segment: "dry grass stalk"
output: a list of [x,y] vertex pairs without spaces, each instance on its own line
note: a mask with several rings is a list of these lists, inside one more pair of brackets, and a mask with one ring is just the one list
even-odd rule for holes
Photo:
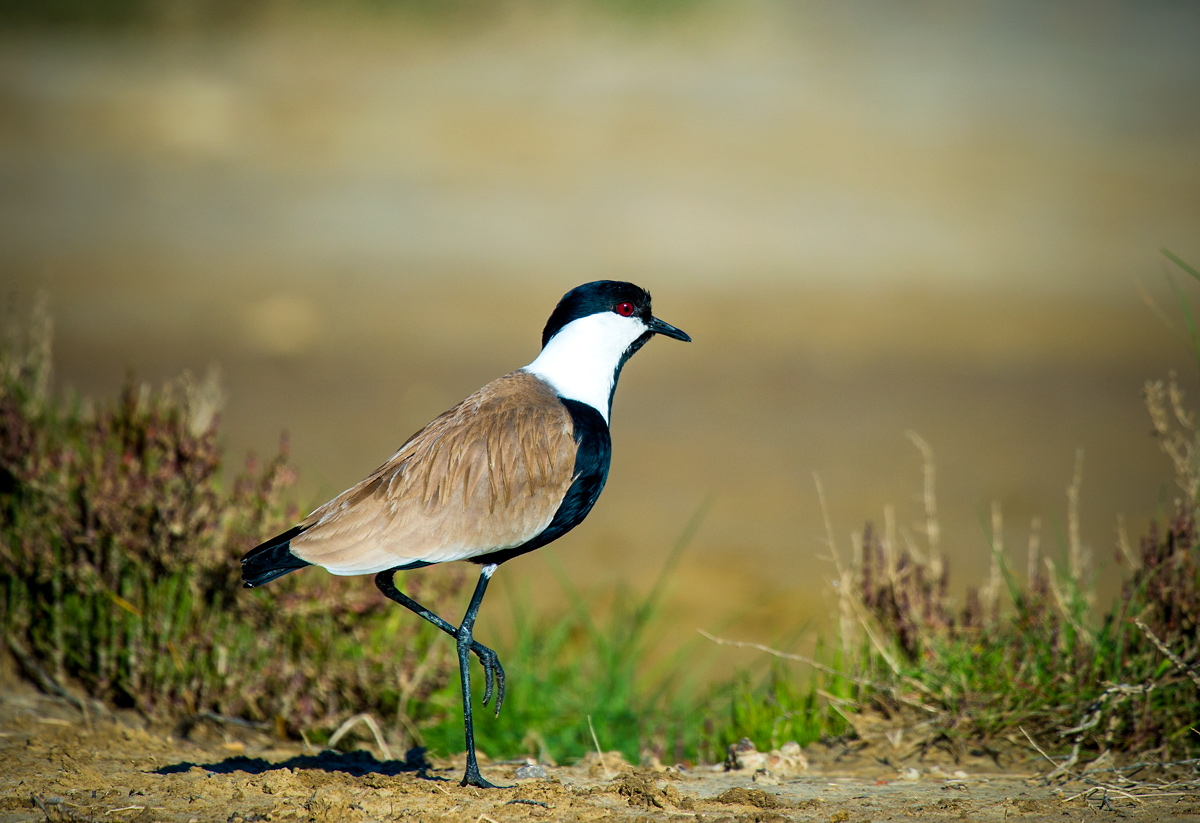
[[910,430],[905,434],[921,452],[924,472],[923,499],[925,514],[925,531],[930,553],[929,560],[931,573],[935,579],[941,579],[943,574],[943,562],[940,550],[940,525],[937,514],[936,485],[936,472],[932,448],[916,431]]
[[[758,650],[777,658],[804,663],[823,672],[879,692],[893,692],[890,686],[830,667],[810,657],[778,650],[762,644],[724,639],[713,635],[703,630],[698,630],[700,634],[716,644],[732,647]],[[892,695],[897,701],[929,713],[938,714],[939,710],[897,692]],[[835,702],[853,702],[846,699],[822,693],[828,699]],[[924,685],[910,679],[909,684],[915,687],[918,691],[925,690]]]
[[1036,584],[1041,578],[1040,548],[1041,540],[1041,518],[1035,515],[1031,520],[1027,554],[1027,584],[1032,592],[1037,593],[1037,588]]
[[993,622],[999,618],[999,597],[1002,585],[1001,563],[1004,553],[1003,520],[1002,511],[998,501],[992,501],[992,549],[987,583],[979,591],[981,614],[985,620]]
[[883,543],[885,566],[885,573],[890,580],[896,580],[898,570],[897,533],[897,526],[895,506],[891,504],[884,504],[884,517],[885,527]]
[[1083,462],[1084,452],[1079,448],[1076,453],[1075,469],[1071,485],[1067,488],[1068,512],[1068,567],[1071,578],[1077,584],[1082,581],[1087,569],[1088,561],[1081,537],[1079,508],[1083,471]]
[[[1051,558],[1046,557],[1043,562],[1047,573],[1044,578],[1051,594],[1060,618],[1074,629],[1077,637],[1086,637],[1088,633],[1078,620],[1077,613],[1067,593],[1065,593],[1059,583],[1060,576]],[[1069,641],[1065,634],[1060,633],[1056,636],[1059,643],[1059,649],[1064,652],[1070,652],[1068,645]]]
[[190,372],[184,372],[180,382],[184,395],[183,406],[189,429],[193,436],[199,437],[214,426],[218,414],[224,406],[226,398],[221,385],[220,369],[212,365],[206,372],[203,380],[197,381]]
[[1034,749],[1055,768],[1045,779],[1049,779],[1061,773],[1071,774],[1069,770],[1074,764],[1078,756],[1078,749],[1071,756],[1061,764],[1054,760],[1033,738],[1022,725],[1019,729]]
[[415,668],[407,666],[400,667],[397,672],[398,697],[396,711],[396,720],[393,731],[399,747],[405,751],[412,744],[424,746],[423,736],[410,715],[408,709],[412,701],[424,690],[428,690],[436,684],[449,664],[449,649],[442,644],[431,648],[417,663]]
[[604,754],[598,741],[597,737],[590,713],[587,717],[588,725],[598,758],[607,780],[612,780],[612,775],[604,758]]
[[854,605],[854,581],[851,569],[843,565],[836,545],[836,541],[823,483],[818,473],[814,471],[813,475],[826,532],[826,539],[838,578],[837,583],[839,606],[839,631],[843,646],[843,653],[847,658],[851,657],[858,645]]
[[44,410],[48,401],[52,368],[53,322],[48,309],[48,296],[44,292],[36,298],[28,323],[24,323],[16,318],[15,304],[8,306],[5,338],[0,345],[0,386],[7,387],[22,385],[27,389],[29,395],[26,401],[31,411],[37,415]]
[[857,677],[826,665],[808,656],[778,650],[765,645],[751,642],[735,641],[715,636],[703,630],[698,630],[699,634],[717,644],[729,647],[751,649],[763,652],[777,658],[804,663],[828,674],[843,678],[862,685],[873,686],[879,685],[871,681]]
[[1138,571],[1140,568],[1140,559],[1133,553],[1129,539],[1128,533],[1123,514],[1118,514],[1117,519],[1117,535],[1118,561],[1123,563],[1128,568],[1133,571]]
[[1178,385],[1176,374],[1171,371],[1166,385],[1161,381],[1146,381],[1144,389],[1144,398],[1156,436],[1163,451],[1172,461],[1178,486],[1187,496],[1192,505],[1196,504],[1200,490],[1200,470],[1197,463],[1197,433],[1192,415],[1187,412],[1184,406],[1184,394]]
[[1200,663],[1189,666],[1176,654],[1138,617],[1133,621],[1138,628],[1160,651],[1174,666],[1188,676],[1199,691],[1200,689],[1200,676],[1196,669]]
[[341,724],[329,739],[329,747],[333,748],[355,725],[362,723],[368,727],[385,761],[391,761],[394,757],[383,736],[379,726],[370,713],[360,713],[351,717]]

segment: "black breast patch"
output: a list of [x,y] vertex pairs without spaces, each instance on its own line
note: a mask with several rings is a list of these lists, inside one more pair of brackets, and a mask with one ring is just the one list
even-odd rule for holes
[[611,461],[611,441],[609,427],[599,412],[588,404],[573,400],[560,398],[572,418],[577,451],[574,468],[574,479],[557,511],[546,529],[522,545],[469,558],[475,564],[498,564],[548,544],[569,531],[581,522],[591,510],[605,485]]

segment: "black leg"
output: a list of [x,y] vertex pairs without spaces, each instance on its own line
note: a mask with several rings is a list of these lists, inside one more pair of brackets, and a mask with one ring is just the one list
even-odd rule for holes
[[460,785],[484,788],[497,788],[483,778],[479,771],[475,750],[471,703],[469,656],[475,645],[472,632],[479,608],[491,576],[497,568],[496,563],[484,566],[466,613],[456,634],[463,701],[466,748],[467,752],[466,770]]
[[[384,595],[407,608],[457,640],[459,629],[424,607],[398,590],[394,584],[393,578],[397,568],[378,573],[375,578],[376,585]],[[470,649],[478,656],[485,673],[485,691],[482,703],[486,706],[492,695],[494,682],[496,687],[495,713],[498,717],[505,693],[505,673],[495,652],[472,639]],[[473,598],[474,609],[478,611],[478,605]],[[477,591],[477,598],[482,599],[482,592]],[[475,613],[469,611],[473,622]]]

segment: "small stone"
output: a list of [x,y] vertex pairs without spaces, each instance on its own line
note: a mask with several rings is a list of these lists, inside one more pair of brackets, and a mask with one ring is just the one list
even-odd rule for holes
[[779,785],[781,781],[778,776],[768,769],[760,769],[754,773],[752,778],[753,782],[760,785],[770,785],[772,786]]
[[528,779],[535,780],[543,780],[548,779],[549,774],[544,766],[536,765],[525,765],[518,768],[515,773],[515,779],[522,780]]
[[752,741],[744,737],[736,743],[729,746],[725,763],[726,770],[746,770],[755,771],[764,767],[766,759],[765,755],[757,751]]
[[798,743],[791,741],[784,743],[781,748],[765,753],[757,751],[751,740],[743,738],[736,744],[732,744],[728,749],[724,767],[727,771],[736,770],[744,770],[755,772],[766,770],[782,778],[794,777],[809,770],[809,764]]

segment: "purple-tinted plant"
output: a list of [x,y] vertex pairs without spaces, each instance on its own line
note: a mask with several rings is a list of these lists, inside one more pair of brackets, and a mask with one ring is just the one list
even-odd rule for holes
[[[445,706],[424,700],[447,680],[453,663],[417,621],[401,620],[368,581],[296,573],[254,593],[240,588],[240,555],[297,518],[284,496],[293,479],[284,438],[277,456],[260,464],[251,458],[229,483],[222,477],[215,380],[199,383],[186,375],[157,392],[129,377],[115,402],[63,403],[50,394],[50,323],[41,313],[27,333],[13,333],[0,355],[0,611],[4,643],[25,668],[52,682],[77,684],[93,697],[159,717],[207,712],[298,727],[326,727],[362,710],[395,720],[394,735],[407,742]],[[431,590],[409,580],[410,590],[436,608],[462,583],[450,573]]]

